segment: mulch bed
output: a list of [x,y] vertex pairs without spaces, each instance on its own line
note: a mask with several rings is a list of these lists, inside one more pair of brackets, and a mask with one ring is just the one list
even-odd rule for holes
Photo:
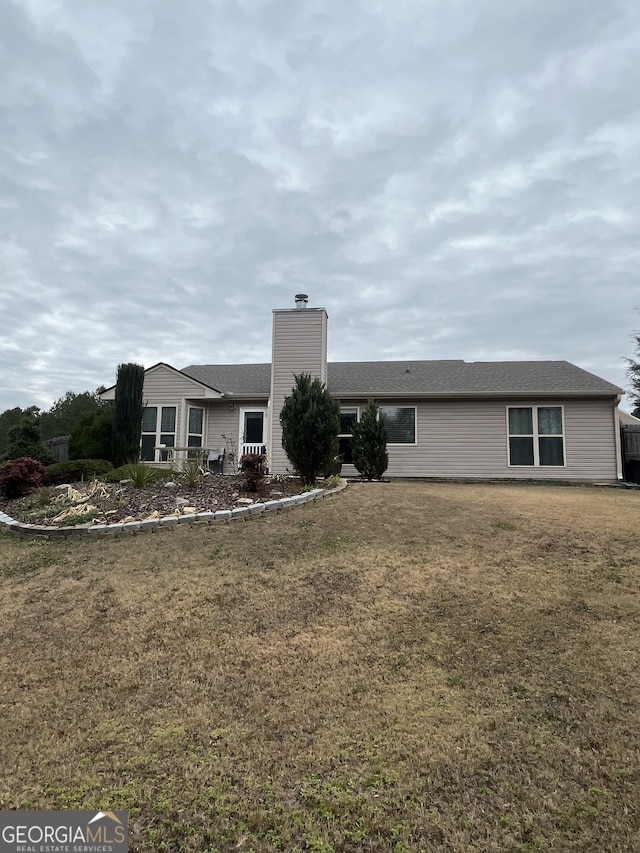
[[[60,524],[81,523],[82,506],[88,504],[95,508],[91,516],[92,523],[118,523],[123,521],[142,520],[157,513],[159,517],[193,512],[214,511],[234,508],[240,499],[250,499],[256,502],[298,494],[303,490],[299,477],[272,482],[267,478],[262,488],[255,492],[248,492],[244,486],[244,477],[215,474],[202,476],[196,487],[190,487],[183,475],[154,482],[138,490],[129,482],[101,484],[105,487],[91,494],[92,483],[69,483],[74,492],[91,496],[83,503],[72,503],[68,500],[69,486],[47,487],[20,499],[0,500],[0,510],[16,520],[36,524]],[[54,520],[67,509],[74,518]],[[43,503],[49,495],[52,502]]]

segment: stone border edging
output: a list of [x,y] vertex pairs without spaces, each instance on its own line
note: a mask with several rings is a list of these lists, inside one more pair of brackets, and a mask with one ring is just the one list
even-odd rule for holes
[[244,507],[237,507],[231,510],[205,511],[191,515],[167,516],[156,519],[101,525],[92,524],[79,526],[62,527],[24,523],[18,521],[0,511],[0,530],[24,538],[34,536],[58,539],[76,538],[82,535],[101,536],[133,535],[142,532],[154,532],[160,529],[172,529],[178,526],[207,526],[218,524],[244,522],[268,512],[276,513],[288,511],[311,502],[335,495],[348,487],[346,480],[331,490],[318,488],[289,497],[257,503]]

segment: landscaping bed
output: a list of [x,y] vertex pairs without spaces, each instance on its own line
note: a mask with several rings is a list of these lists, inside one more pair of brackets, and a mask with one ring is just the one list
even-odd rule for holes
[[186,475],[173,472],[169,476],[163,471],[159,477],[138,488],[129,480],[114,482],[99,480],[42,487],[22,498],[10,500],[0,500],[0,510],[18,521],[35,524],[63,526],[128,522],[174,515],[194,514],[198,512],[232,509],[239,505],[298,494],[303,490],[300,478],[272,479],[266,478],[264,484],[256,491],[251,492],[246,489],[245,477],[205,473],[192,485]]

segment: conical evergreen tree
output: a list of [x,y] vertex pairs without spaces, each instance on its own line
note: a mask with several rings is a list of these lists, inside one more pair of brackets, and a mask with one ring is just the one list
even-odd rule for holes
[[280,422],[282,426],[282,445],[289,459],[305,485],[313,484],[318,476],[338,453],[338,436],[340,423],[338,402],[332,398],[325,386],[319,379],[312,379],[310,374],[303,373],[295,377],[295,385],[290,396],[286,397],[280,414]]
[[352,430],[351,446],[353,463],[357,470],[368,480],[380,479],[388,467],[387,440],[387,433],[383,417],[378,417],[378,407],[374,401],[370,400],[362,414],[360,421],[353,425]]

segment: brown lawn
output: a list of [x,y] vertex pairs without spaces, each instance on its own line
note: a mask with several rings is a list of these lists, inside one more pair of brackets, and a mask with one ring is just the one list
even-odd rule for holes
[[129,811],[132,851],[492,851],[627,851],[640,849],[640,574],[638,525],[640,492],[575,488],[397,483],[350,487],[342,495],[283,515],[230,526],[166,531],[119,540],[22,541],[0,536],[0,808],[123,808]]

